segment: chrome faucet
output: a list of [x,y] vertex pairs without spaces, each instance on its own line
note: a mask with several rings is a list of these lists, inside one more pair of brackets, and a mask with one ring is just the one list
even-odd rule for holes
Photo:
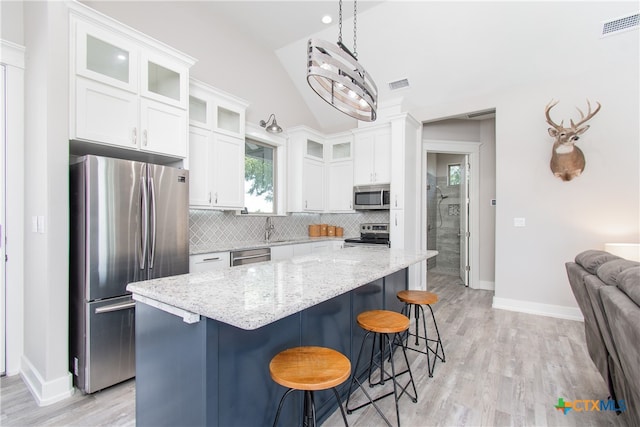
[[272,220],[271,216],[266,218],[265,229],[265,242],[269,242],[274,231],[275,227],[273,223],[272,224]]

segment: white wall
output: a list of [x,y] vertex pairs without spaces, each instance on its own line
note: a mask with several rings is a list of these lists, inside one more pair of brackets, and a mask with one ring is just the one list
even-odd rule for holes
[[23,2],[20,0],[2,0],[0,3],[0,38],[20,45],[24,45],[23,24]]
[[71,379],[68,369],[68,163],[68,14],[62,2],[24,2],[26,59],[25,74],[25,191],[25,216],[30,219],[34,216],[43,216],[45,221],[45,233],[34,233],[31,229],[31,221],[25,221],[25,249],[24,298],[24,352],[21,367],[23,376],[39,404],[49,404],[69,396],[72,392]]
[[[596,37],[585,39],[581,50],[566,51],[566,65],[572,68],[571,76],[564,75],[567,69],[549,70],[534,81],[496,90],[492,95],[467,98],[411,111],[418,120],[429,121],[468,112],[496,108],[496,215],[495,306],[504,308],[577,319],[581,317],[567,279],[564,263],[573,259],[578,252],[588,249],[602,249],[605,241],[640,242],[640,149],[639,50],[638,30],[601,39]],[[561,101],[552,114],[559,119],[579,118],[575,107],[586,108],[586,98],[601,102],[602,110],[590,122],[591,128],[583,135],[578,144],[585,153],[586,167],[583,175],[570,182],[564,182],[553,176],[549,168],[552,140],[548,134],[543,109],[552,98]],[[526,218],[526,228],[513,227],[513,218]]]
[[178,1],[137,2],[133,1],[82,1],[87,5],[175,48],[195,57],[198,61],[191,69],[191,75],[195,78],[251,102],[246,114],[247,121],[256,124],[261,120],[266,120],[271,113],[275,113],[279,124],[284,128],[302,124],[318,128],[317,122],[292,84],[275,54],[263,48],[257,40],[251,39],[215,13],[215,2],[190,2],[186,5]]

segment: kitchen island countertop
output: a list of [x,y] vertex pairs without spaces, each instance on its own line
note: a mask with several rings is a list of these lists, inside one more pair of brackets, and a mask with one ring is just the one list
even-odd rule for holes
[[327,236],[317,237],[303,237],[292,239],[275,240],[265,241],[245,241],[226,243],[219,243],[200,245],[190,245],[190,255],[197,255],[207,253],[221,252],[241,250],[254,249],[269,247],[282,246],[296,244],[302,244],[329,241],[328,242],[336,241],[341,242],[348,238],[360,237],[359,235],[357,236],[331,237]]
[[215,320],[246,330],[254,330],[347,292],[436,255],[437,251],[414,252],[397,249],[370,247],[352,247],[334,251],[298,257],[280,261],[273,261],[226,268],[214,271],[187,274],[131,283],[127,286],[127,290],[138,296]]

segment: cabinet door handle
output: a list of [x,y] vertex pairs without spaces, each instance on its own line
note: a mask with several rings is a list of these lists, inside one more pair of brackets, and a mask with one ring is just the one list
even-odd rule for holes
[[208,194],[208,203],[211,204],[212,200],[212,195],[210,191]]
[[220,260],[220,257],[213,257],[211,258],[205,258],[201,261],[204,262],[216,261]]
[[143,145],[146,146],[147,146],[148,138],[148,133],[146,129],[143,132]]
[[395,196],[395,207],[399,206],[398,205],[397,200],[397,193]]
[[218,194],[216,191],[215,196],[215,204],[219,203],[218,202]]
[[135,145],[137,144],[137,129],[135,126],[132,131],[132,144]]
[[398,217],[396,212],[395,217],[395,226],[399,225],[398,224]]
[[305,202],[305,210],[308,206],[308,203],[306,199]]

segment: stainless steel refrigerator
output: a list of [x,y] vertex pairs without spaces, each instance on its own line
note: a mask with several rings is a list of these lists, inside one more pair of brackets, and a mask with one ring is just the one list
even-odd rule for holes
[[93,156],[82,156],[70,166],[70,370],[74,377],[74,385],[86,393],[92,393],[135,376],[135,303],[126,289],[127,283],[143,280],[187,273],[189,263],[188,194],[189,176],[186,170],[139,162]]

